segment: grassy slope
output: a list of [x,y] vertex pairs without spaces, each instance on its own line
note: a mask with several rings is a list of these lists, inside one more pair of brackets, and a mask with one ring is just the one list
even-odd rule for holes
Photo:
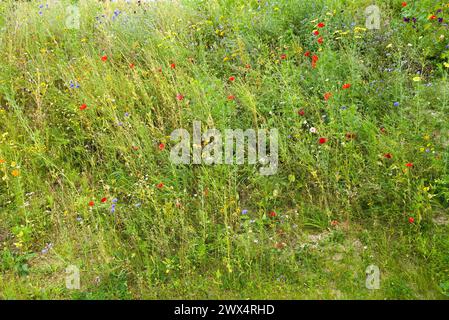
[[[38,3],[1,3],[0,84],[0,248],[0,298],[387,298],[391,299],[442,298],[449,292],[449,249],[447,211],[449,196],[448,147],[448,121],[447,28],[427,17],[444,7],[439,15],[449,19],[446,4],[428,0],[412,1],[403,9],[400,1],[379,1],[382,12],[382,28],[379,32],[364,30],[364,9],[371,1],[349,0],[284,1],[272,2],[214,0],[154,5],[146,10],[122,3],[105,8],[91,0],[81,5],[81,30],[66,30],[63,5],[39,9]],[[175,166],[169,162],[170,131],[183,127],[191,131],[193,120],[201,120],[204,128],[278,128],[280,132],[280,170],[275,176],[261,177],[254,166]],[[80,266],[82,287],[80,291],[65,290],[64,269],[71,264]],[[372,263],[380,267],[382,288],[374,291],[365,289],[365,268]],[[322,46],[312,34],[318,22],[324,22]],[[402,21],[402,16],[418,17],[415,27]],[[306,50],[320,57],[315,70]],[[330,139],[323,146],[317,143],[319,136]],[[40,251],[50,242],[53,246],[46,254]],[[327,91],[334,95],[326,102],[322,97]],[[70,88],[70,80],[79,83],[80,88]],[[351,89],[342,90],[343,83],[351,83]],[[267,216],[272,210],[278,214],[274,219]],[[116,7],[122,11],[112,20]],[[118,199],[112,214],[112,199]],[[308,132],[313,125],[319,134]],[[420,81],[413,81],[420,70]]]

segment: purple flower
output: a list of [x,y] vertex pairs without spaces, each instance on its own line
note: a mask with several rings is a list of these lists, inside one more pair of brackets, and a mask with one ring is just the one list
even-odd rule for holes
[[247,211],[249,210],[246,209],[242,210],[241,214],[242,212],[242,215],[245,215],[249,212]]
[[394,106],[397,107],[401,104],[398,102],[394,102]]
[[53,245],[52,243],[47,243],[45,247],[43,247],[45,248],[41,250],[41,253],[44,254],[48,253],[49,250],[52,249]]

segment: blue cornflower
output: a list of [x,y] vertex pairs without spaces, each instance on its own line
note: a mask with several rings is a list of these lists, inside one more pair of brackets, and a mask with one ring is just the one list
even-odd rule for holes
[[394,102],[394,106],[397,107],[401,104],[398,102]]

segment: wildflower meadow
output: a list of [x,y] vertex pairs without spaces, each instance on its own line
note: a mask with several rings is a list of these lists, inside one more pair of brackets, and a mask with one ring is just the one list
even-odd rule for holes
[[86,0],[12,1],[0,1],[0,299],[445,299],[449,298],[449,4],[448,0],[238,0],[104,1]]

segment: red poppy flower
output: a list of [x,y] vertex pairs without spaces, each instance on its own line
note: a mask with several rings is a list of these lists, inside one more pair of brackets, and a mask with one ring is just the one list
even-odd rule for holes
[[129,67],[132,69],[136,66],[132,63],[130,63]]
[[433,15],[429,17],[430,20],[434,20],[438,17],[434,15]]
[[415,221],[416,220],[412,217],[408,217],[410,218],[408,220],[410,224],[413,224]]
[[246,69],[250,69],[251,67],[251,65],[250,64],[246,64],[245,67]]
[[343,85],[342,88],[345,89],[349,89],[351,86],[351,84],[347,83]]
[[107,201],[107,198],[105,197],[101,199],[101,202],[104,203]]
[[158,149],[162,151],[163,149],[164,151],[165,145],[164,143],[160,143],[158,147],[160,148]]
[[229,79],[230,82],[234,82],[235,81],[235,77],[234,76],[230,76]]
[[174,63],[173,63],[170,65],[171,69],[175,69],[176,68],[176,64]]
[[391,153],[387,153],[383,155],[385,157],[383,158],[392,159],[392,157],[393,157]]
[[414,166],[413,163],[406,163],[405,166],[408,167],[413,167]]
[[317,38],[319,39],[317,40],[319,44],[322,44],[324,41],[322,37],[319,37],[321,38]]
[[320,28],[326,27],[325,26],[325,24],[321,22],[319,23],[318,23],[317,27]]
[[277,215],[275,211],[271,211],[269,214],[270,217],[276,217],[276,215]]
[[227,98],[227,100],[231,101],[235,99],[235,96],[233,95],[229,95]]
[[298,113],[300,116],[304,116],[305,115],[305,111],[302,109],[298,111]]
[[319,35],[319,31],[318,30],[314,30],[313,33],[316,37],[317,36]]
[[105,62],[106,60],[107,62],[108,57],[105,55],[104,54],[101,58],[101,60]]
[[94,205],[94,201],[91,201],[87,204],[91,207],[95,206]]
[[185,97],[181,94],[177,94],[176,98],[177,100],[182,101],[184,98]]
[[381,133],[386,133],[386,129],[383,127],[381,127],[380,130]]
[[311,53],[310,51],[306,51],[304,55],[304,56],[309,57]]
[[332,220],[331,222],[331,226],[336,226],[340,223],[336,220]]
[[328,92],[324,94],[324,100],[327,101],[331,98],[332,94],[333,93]]
[[87,106],[86,104],[82,104],[79,108],[80,110],[84,110],[88,107]]
[[163,183],[159,183],[155,186],[159,189],[160,189],[164,187],[164,184]]
[[283,60],[285,60],[287,57],[287,55],[285,54],[283,54],[279,57]]
[[319,138],[319,144],[324,144],[329,140],[326,138],[323,137]]
[[407,3],[406,2],[402,2],[402,7],[406,7],[407,5]]

